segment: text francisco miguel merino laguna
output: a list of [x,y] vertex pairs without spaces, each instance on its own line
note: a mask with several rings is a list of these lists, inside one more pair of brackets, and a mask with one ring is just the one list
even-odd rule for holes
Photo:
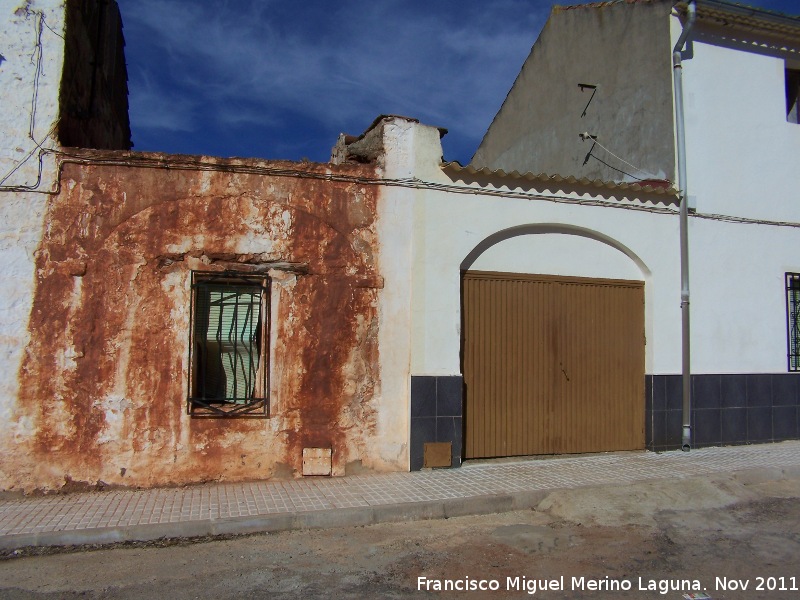
[[[417,580],[417,591],[497,591],[501,589],[507,591],[524,591],[531,595],[539,591],[565,591],[567,581],[564,576],[554,579],[542,579],[528,578],[524,576],[506,577],[505,586],[501,588],[501,581],[496,579],[485,579],[466,577],[458,579],[436,579],[419,576]],[[683,592],[702,591],[701,581],[694,579],[651,579],[639,577],[633,581],[626,579],[613,579],[609,577],[597,579],[573,576],[568,581],[571,591],[656,591],[663,594],[673,591]]]

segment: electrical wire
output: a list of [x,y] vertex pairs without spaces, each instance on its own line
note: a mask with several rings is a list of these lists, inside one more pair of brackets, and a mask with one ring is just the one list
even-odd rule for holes
[[[587,206],[598,206],[674,215],[678,212],[672,208],[613,202],[606,200],[589,200],[560,195],[548,195],[425,182],[416,178],[398,179],[367,178],[327,173],[315,173],[297,169],[253,166],[247,165],[223,165],[195,159],[156,159],[145,157],[131,157],[124,160],[117,155],[96,155],[88,156],[43,147],[58,128],[57,121],[40,142],[35,139],[36,112],[43,57],[42,37],[44,26],[59,38],[65,39],[48,25],[43,12],[27,10],[27,16],[37,15],[36,25],[35,46],[30,60],[35,62],[35,69],[30,113],[29,136],[35,145],[0,181],[0,192],[32,192],[54,195],[59,194],[62,171],[64,163],[108,165],[153,168],[231,172],[286,177],[293,177],[382,186],[496,197],[538,200],[559,203],[577,204]],[[800,228],[800,223],[746,218],[726,215],[699,213],[694,212],[690,217],[740,224],[753,224],[784,227]],[[37,180],[32,185],[2,185],[39,150]],[[57,156],[55,190],[43,191],[38,189],[42,181],[44,157],[51,154]],[[656,177],[618,156],[592,136],[586,136],[616,159],[640,173]],[[637,177],[602,160],[590,151],[590,155],[608,167],[639,181],[647,179]]]
[[649,178],[641,178],[636,176],[610,164],[602,159],[593,154],[590,150],[589,155],[597,160],[597,161],[611,169],[638,181],[645,181]]
[[49,29],[52,33],[58,37],[63,40],[65,39],[62,35],[57,32],[48,24],[47,23],[43,14],[42,15],[42,22],[47,29]]
[[[34,192],[52,195],[59,194],[63,167],[66,163],[188,170],[213,171],[326,180],[330,181],[434,191],[450,193],[537,200],[552,202],[616,208],[621,209],[676,215],[677,211],[673,208],[616,202],[605,200],[589,200],[554,194],[548,195],[526,192],[515,192],[493,189],[426,182],[415,178],[398,179],[368,178],[328,173],[316,173],[299,169],[268,167],[249,165],[227,165],[194,159],[171,157],[167,159],[159,159],[142,156],[122,158],[119,154],[94,154],[87,156],[43,147],[59,126],[57,121],[40,142],[35,139],[35,123],[43,56],[42,36],[44,27],[62,39],[47,23],[43,12],[27,10],[27,15],[37,15],[35,47],[30,59],[35,62],[35,70],[30,114],[29,137],[36,145],[0,181],[0,192]],[[715,214],[691,213],[691,217],[741,224],[754,224],[787,227],[800,227],[800,223],[755,219]],[[37,181],[31,185],[2,185],[38,151],[39,151]],[[56,155],[56,186],[54,190],[42,191],[38,189],[42,181],[44,157],[51,154]],[[650,174],[618,156],[592,136],[586,136],[619,161],[643,174]],[[645,180],[612,166],[590,152],[590,155],[607,166],[639,181]]]
[[34,51],[31,56],[31,61],[36,57],[33,87],[33,93],[31,103],[29,135],[31,139],[35,142],[35,128],[36,108],[38,103],[39,83],[42,71],[42,61],[43,55],[42,38],[44,18],[44,14],[40,12],[35,12],[38,17],[36,27],[36,39]]
[[[28,136],[34,143],[34,147],[7,173],[0,180],[0,191],[36,191],[40,184],[42,179],[44,152],[43,146],[54,133],[58,124],[54,124],[47,133],[42,141],[37,141],[35,136],[36,124],[36,116],[43,59],[43,51],[42,38],[44,25],[54,33],[58,35],[46,22],[44,13],[40,11],[32,11],[26,8],[26,17],[36,16],[35,33],[35,42],[34,49],[31,55],[31,63],[35,65],[33,83],[33,90],[30,105],[30,115]],[[31,159],[37,151],[40,151],[38,172],[35,185],[2,186],[8,179]]]
[[[678,212],[676,207],[626,203],[607,199],[601,200],[590,200],[565,195],[506,190],[429,182],[414,178],[393,179],[374,177],[365,177],[327,172],[315,172],[287,167],[233,164],[225,164],[175,155],[165,158],[142,156],[126,156],[120,151],[111,151],[105,154],[94,151],[89,155],[45,148],[40,155],[40,163],[44,156],[52,154],[57,158],[57,184],[54,190],[39,193],[54,195],[60,194],[63,169],[64,164],[108,166],[118,166],[134,168],[157,168],[166,170],[207,171],[319,180],[384,187],[396,187],[418,190],[425,190],[457,194],[542,201],[554,203],[619,209],[653,213],[677,217]],[[778,227],[800,228],[800,222],[778,221],[709,213],[692,212],[689,217],[738,224],[758,225]],[[34,191],[30,187],[8,186],[0,187],[0,191]],[[677,202],[676,198],[669,196],[667,202]]]
[[[167,170],[182,170],[213,171],[311,179],[376,186],[438,191],[461,194],[482,195],[492,197],[528,199],[588,206],[610,207],[670,214],[677,214],[677,209],[664,206],[637,204],[627,204],[610,200],[589,200],[565,195],[510,191],[497,189],[479,188],[463,185],[433,183],[414,178],[395,179],[363,177],[328,172],[320,173],[292,168],[254,165],[227,165],[185,157],[172,156],[168,159],[154,157],[140,156],[123,157],[116,153],[102,154],[94,153],[90,156],[61,151],[51,151],[58,156],[59,182],[60,188],[60,172],[65,163],[148,168],[159,168]],[[51,193],[59,193],[58,188]]]
[[689,216],[695,218],[738,224],[747,224],[771,226],[796,228],[800,228],[800,223],[788,221],[777,221],[734,216],[710,213],[690,213]]
[[634,165],[618,156],[596,139],[594,139],[594,142],[612,156],[626,165],[630,166],[636,171],[640,173],[649,176],[646,178],[655,179],[659,179],[649,172]]
[[[65,163],[108,166],[122,166],[144,168],[159,168],[167,170],[187,170],[210,171],[321,180],[336,182],[385,187],[398,187],[407,189],[437,191],[446,193],[532,200],[556,203],[630,210],[674,216],[678,215],[677,207],[627,203],[607,199],[601,200],[589,200],[565,195],[506,190],[429,182],[414,178],[404,178],[396,179],[364,177],[326,172],[318,173],[294,168],[253,165],[227,165],[196,159],[172,156],[168,159],[144,156],[121,157],[118,153],[84,155],[60,151],[44,151],[58,156],[59,186],[50,194],[59,194],[61,173]],[[718,214],[692,212],[689,217],[730,223],[781,227],[800,228],[800,223],[791,221],[779,221]],[[677,198],[670,195],[667,201],[677,203]]]
[[[588,154],[604,165],[637,181],[646,181],[650,179],[660,179],[659,177],[647,171],[636,166],[622,158],[601,143],[596,136],[585,133],[580,134],[581,139],[585,140],[589,139],[594,143]],[[635,171],[645,176],[639,177],[612,165],[593,154],[594,147],[595,145],[600,147],[617,160],[630,167]]]
[[42,149],[43,144],[47,141],[57,128],[57,123],[48,132],[42,142],[37,142],[35,146],[27,153],[25,157],[12,168],[4,177],[0,178],[0,191],[7,191],[8,188],[14,188],[16,192],[20,187],[27,191],[35,190],[39,185],[41,181],[44,149],[40,155],[40,164],[36,183],[32,186],[3,186],[2,184],[26,163],[33,155],[36,151]]

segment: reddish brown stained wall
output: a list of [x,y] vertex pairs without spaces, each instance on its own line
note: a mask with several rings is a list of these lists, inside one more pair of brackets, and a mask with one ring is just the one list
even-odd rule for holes
[[[20,437],[21,447],[4,461],[12,480],[5,487],[57,487],[67,480],[146,486],[223,479],[263,478],[300,471],[303,447],[333,447],[334,473],[342,473],[347,462],[365,458],[375,426],[376,398],[380,391],[378,344],[378,289],[382,282],[374,261],[377,188],[354,183],[254,174],[67,163],[63,168],[60,193],[50,203],[43,240],[36,256],[37,281],[29,328],[31,339],[21,369],[17,423],[32,423],[32,435]],[[277,342],[272,349],[271,417],[267,419],[193,419],[186,415],[190,270],[218,270],[233,262],[266,263],[273,261],[308,264],[308,271],[272,285],[278,312],[271,317]],[[374,178],[373,167],[268,163],[309,173],[334,173]]]

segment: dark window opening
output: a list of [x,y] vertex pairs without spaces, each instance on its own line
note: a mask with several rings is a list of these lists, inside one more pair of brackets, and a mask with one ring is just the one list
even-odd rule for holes
[[791,123],[800,123],[800,70],[796,69],[786,69],[785,74],[786,96],[786,101],[787,121]]
[[786,273],[786,296],[787,318],[788,371],[800,371],[800,274],[796,273]]
[[266,416],[268,412],[269,277],[227,273],[192,273],[192,294],[190,364],[188,410],[194,416]]

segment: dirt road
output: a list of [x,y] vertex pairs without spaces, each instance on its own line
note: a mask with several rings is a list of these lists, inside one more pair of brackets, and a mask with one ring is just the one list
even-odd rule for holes
[[72,598],[338,598],[472,597],[477,598],[681,598],[684,591],[704,591],[713,599],[800,599],[800,480],[761,481],[756,472],[746,476],[666,481],[617,487],[608,486],[556,492],[547,497],[535,510],[434,521],[286,533],[190,543],[183,541],[13,558],[0,562],[0,597],[13,599]]

